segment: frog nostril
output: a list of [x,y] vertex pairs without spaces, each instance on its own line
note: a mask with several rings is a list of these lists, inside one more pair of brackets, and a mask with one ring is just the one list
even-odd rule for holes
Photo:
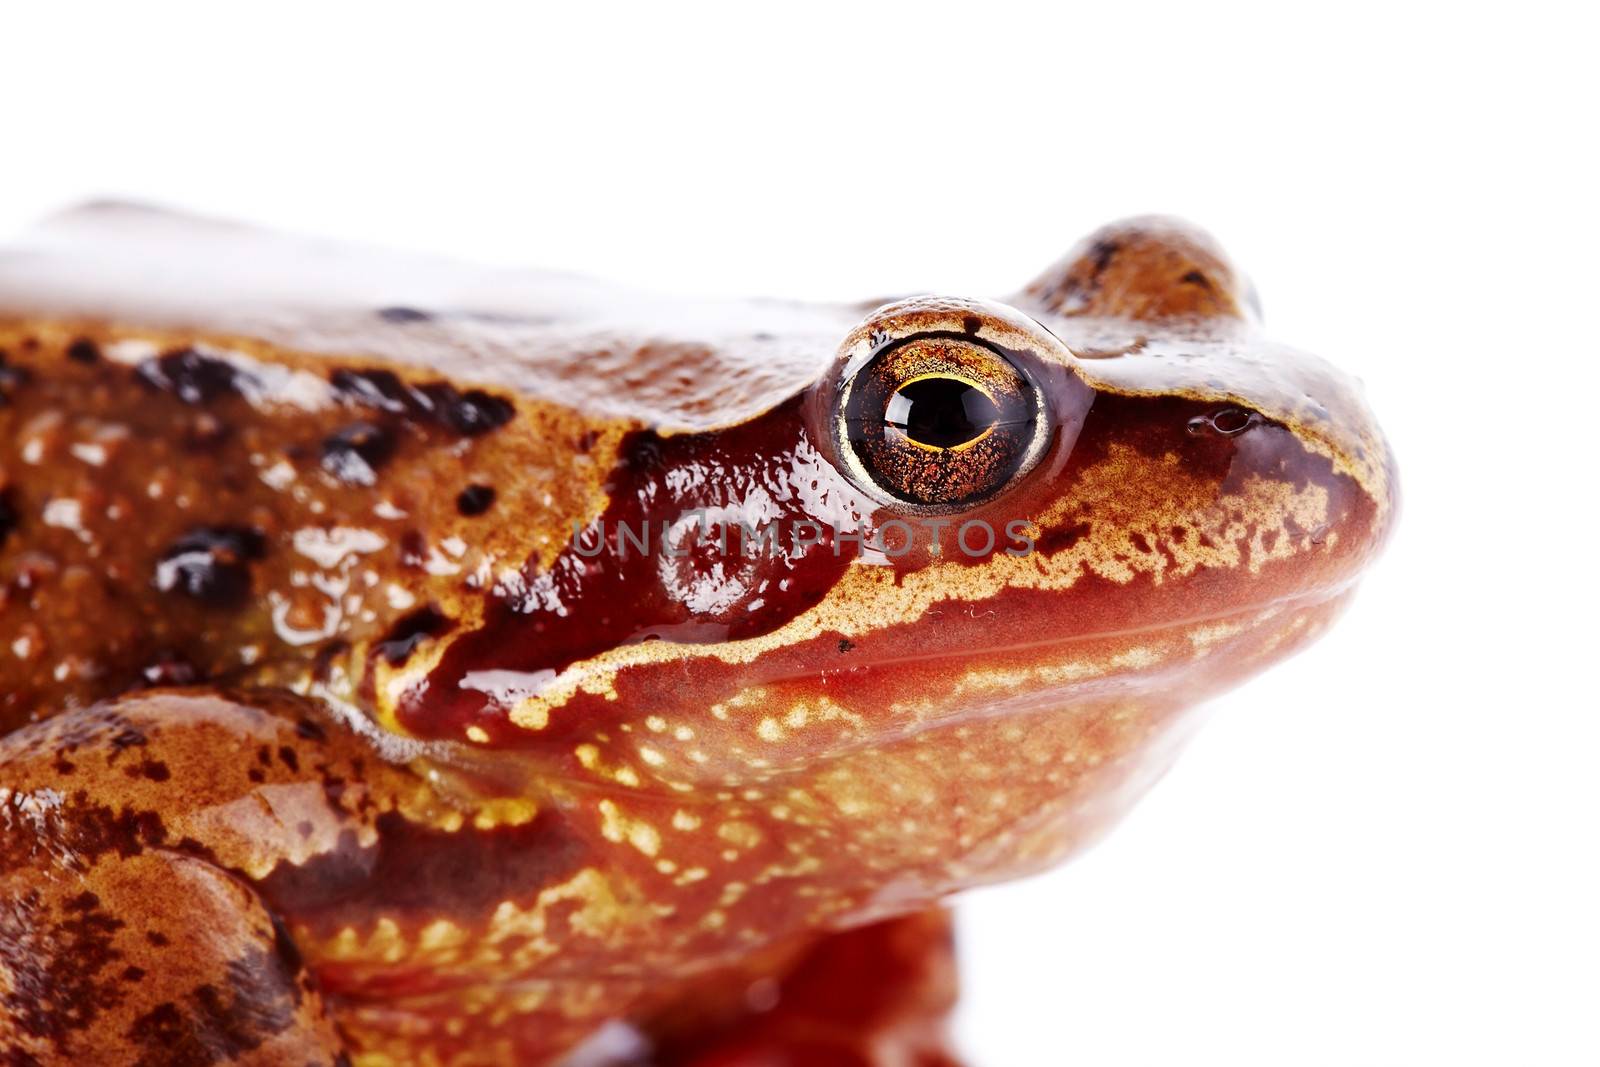
[[1228,437],[1240,434],[1260,420],[1255,413],[1236,408],[1224,408],[1217,411],[1191,418],[1187,425],[1187,431],[1192,435],[1198,436],[1212,434]]

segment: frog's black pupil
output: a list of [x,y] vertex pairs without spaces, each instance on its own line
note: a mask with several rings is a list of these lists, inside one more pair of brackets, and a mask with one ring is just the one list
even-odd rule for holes
[[913,441],[930,447],[952,448],[972,441],[998,421],[1001,413],[993,400],[981,390],[955,377],[934,376],[906,383],[889,399],[884,422],[901,430]]

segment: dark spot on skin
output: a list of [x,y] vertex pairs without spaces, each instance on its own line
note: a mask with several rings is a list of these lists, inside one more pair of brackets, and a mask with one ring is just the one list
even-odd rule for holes
[[110,752],[107,759],[108,764],[114,764],[123,753],[133,748],[142,748],[148,745],[148,739],[144,732],[135,726],[125,725],[109,738],[107,742]]
[[165,551],[156,567],[154,584],[161,592],[179,592],[207,606],[227,608],[240,606],[249,596],[251,589],[250,563],[264,558],[266,545],[265,535],[257,528],[241,526],[198,527],[186,534]]
[[390,370],[341,370],[333,373],[330,380],[335,389],[350,402],[395,414],[404,414],[419,421],[434,424],[462,436],[479,436],[508,423],[516,411],[510,401],[480,389],[459,391],[448,382],[434,382],[416,386],[409,386]]
[[281,746],[278,751],[279,760],[293,773],[298,773],[299,769],[299,761],[297,752],[292,748],[288,746]]
[[152,945],[159,948],[164,947],[170,944],[170,940],[167,936],[156,930],[147,930],[145,936],[147,941]]
[[1122,248],[1115,240],[1102,239],[1094,242],[1085,255],[1078,258],[1050,284],[1044,296],[1057,312],[1068,315],[1080,314],[1088,307],[1091,294],[1101,288],[1103,275]]
[[400,562],[403,567],[415,569],[423,566],[427,557],[427,551],[424,539],[420,532],[415,530],[406,530],[398,540]]
[[329,808],[338,809],[341,805],[342,798],[346,788],[344,779],[336,775],[328,775],[322,780],[323,791]]
[[[75,1033],[88,1030],[102,1013],[121,1005],[125,991],[115,978],[101,978],[102,972],[121,955],[113,947],[115,935],[125,924],[103,911],[100,900],[93,892],[83,892],[52,907],[36,887],[0,904],[0,967],[7,975],[6,988],[0,994],[0,1017],[6,1020],[5,1035],[20,1034],[35,1041],[48,1042],[56,1052],[65,1055]],[[0,1047],[0,1062],[13,1063],[10,1044]]]
[[247,777],[249,781],[255,784],[261,784],[265,782],[266,778],[265,772],[259,767],[251,767],[247,772]]
[[256,759],[259,764],[265,767],[269,767],[272,762],[272,751],[269,745],[261,745],[257,747],[256,755]]
[[164,762],[157,760],[146,760],[138,764],[128,767],[125,772],[129,777],[143,777],[151,781],[160,782],[170,780],[171,776],[170,770]]
[[385,638],[374,645],[374,654],[380,656],[393,667],[404,663],[415,649],[425,640],[447,633],[453,626],[453,620],[439,612],[432,604],[402,617],[394,624]]
[[450,384],[441,382],[422,386],[419,392],[429,400],[436,421],[464,436],[478,436],[496,429],[510,421],[514,413],[513,405],[503,398],[475,389],[460,393]]
[[125,980],[131,982],[137,982],[142,980],[146,973],[143,968],[131,965],[123,969],[121,977]]
[[838,644],[838,650],[841,654],[850,652],[857,646],[848,639],[841,639]]
[[301,718],[296,721],[295,727],[296,735],[302,739],[319,743],[327,741],[327,735],[319,724],[310,719]]
[[376,484],[378,471],[392,456],[395,446],[393,437],[383,428],[368,422],[355,422],[324,439],[321,446],[321,467],[339,480],[347,484],[370,487]]
[[420,310],[403,306],[391,306],[378,309],[376,313],[379,318],[385,322],[397,324],[405,324],[431,321],[433,317],[430,313]]
[[176,1002],[168,1001],[135,1019],[127,1032],[128,1038],[142,1053],[135,1067],[209,1067],[233,1061],[261,1046],[268,1039],[286,1030],[293,1022],[300,995],[296,969],[291,969],[280,954],[253,945],[237,958],[225,961],[218,982],[199,984]]
[[100,349],[92,340],[80,338],[69,344],[65,351],[66,357],[73,362],[86,365],[92,365],[98,362],[100,358]]
[[487,511],[496,498],[496,492],[492,487],[480,484],[472,484],[463,489],[456,498],[456,506],[459,514],[466,517],[475,517]]
[[235,367],[226,361],[202,354],[192,349],[181,349],[139,363],[135,373],[137,379],[149,387],[173,394],[186,404],[203,405],[237,391],[241,374]]
[[1147,554],[1151,552],[1152,548],[1151,544],[1146,536],[1142,533],[1138,531],[1134,531],[1129,534],[1129,539],[1137,551]]
[[15,529],[19,521],[19,514],[14,502],[14,494],[10,489],[0,490],[0,548],[4,545],[11,532]]
[[[171,1048],[176,1059],[176,1043],[181,1037],[182,1017],[175,1003],[164,1002],[138,1018],[129,1036],[149,1050],[140,1062],[151,1060],[157,1048]],[[207,1067],[216,1061],[208,1060]]]
[[1120,246],[1115,241],[1107,240],[1099,240],[1094,243],[1090,250],[1092,262],[1093,277],[1097,279],[1110,265],[1112,261],[1120,250]]
[[580,434],[575,441],[574,446],[577,452],[581,454],[588,454],[600,437],[599,431],[589,430]]
[[1090,533],[1091,527],[1090,523],[1079,523],[1069,527],[1063,527],[1047,531],[1035,544],[1035,550],[1047,556],[1056,552],[1069,549]]
[[962,323],[964,331],[969,334],[974,334],[978,333],[982,324],[980,317],[969,315],[963,317]]
[[339,370],[332,374],[330,381],[335,390],[352,403],[396,414],[406,413],[410,408],[407,388],[395,373],[385,370],[367,370],[363,371]]
[[86,867],[110,853],[125,859],[140,854],[147,848],[159,846],[167,842],[167,832],[159,816],[154,811],[140,811],[129,808],[114,810],[104,805],[91,803],[86,791],[75,791],[67,810],[47,827],[65,854],[72,855],[74,864]]
[[300,837],[305,838],[309,838],[314,831],[314,825],[308,820],[302,820],[298,822],[296,829]]
[[330,679],[335,661],[349,650],[348,642],[336,639],[320,646],[313,658],[310,669],[311,678],[318,682],[326,682]]
[[[663,471],[666,461],[663,451],[663,443],[659,437],[651,433],[634,435],[630,443],[632,447],[619,458],[619,466],[622,471],[639,476],[652,476]],[[608,492],[611,485],[608,481]]]

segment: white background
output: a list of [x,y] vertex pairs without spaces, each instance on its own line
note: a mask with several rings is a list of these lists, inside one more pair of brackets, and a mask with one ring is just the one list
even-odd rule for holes
[[1061,872],[964,900],[967,997],[960,1035],[978,1065],[1600,1064],[1599,701],[1595,700],[1597,301],[1595,26],[1577,24],[1583,8],[1280,4],[1236,11],[1209,4],[1015,8],[982,1],[968,6],[756,5],[693,13],[673,3],[587,15],[450,3],[415,14],[398,5],[7,5],[0,18],[0,232],[86,195],[120,194],[324,233],[612,276],[674,291],[852,298],[917,289],[994,296],[1014,289],[1091,227],[1129,212],[1176,211],[1213,229],[1258,282],[1273,332],[1360,373],[1400,456],[1406,500],[1399,536],[1347,618],[1319,647],[1225,699],[1181,765],[1107,843]]

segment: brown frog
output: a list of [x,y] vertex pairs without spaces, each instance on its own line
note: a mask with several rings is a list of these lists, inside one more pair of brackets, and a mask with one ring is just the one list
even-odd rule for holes
[[1055,864],[1106,828],[1167,765],[1187,728],[1186,709],[1304,646],[1332,622],[1394,523],[1396,481],[1387,445],[1347,377],[1260,334],[1250,289],[1209,238],[1180,222],[1143,218],[1106,227],[1005,303],[921,296],[876,307],[665,301],[562,276],[494,271],[323,244],[111,203],[73,211],[0,255],[0,1055],[5,1064],[537,1064],[577,1054],[665,1064],[953,1063],[943,1024],[955,994],[945,896]]

